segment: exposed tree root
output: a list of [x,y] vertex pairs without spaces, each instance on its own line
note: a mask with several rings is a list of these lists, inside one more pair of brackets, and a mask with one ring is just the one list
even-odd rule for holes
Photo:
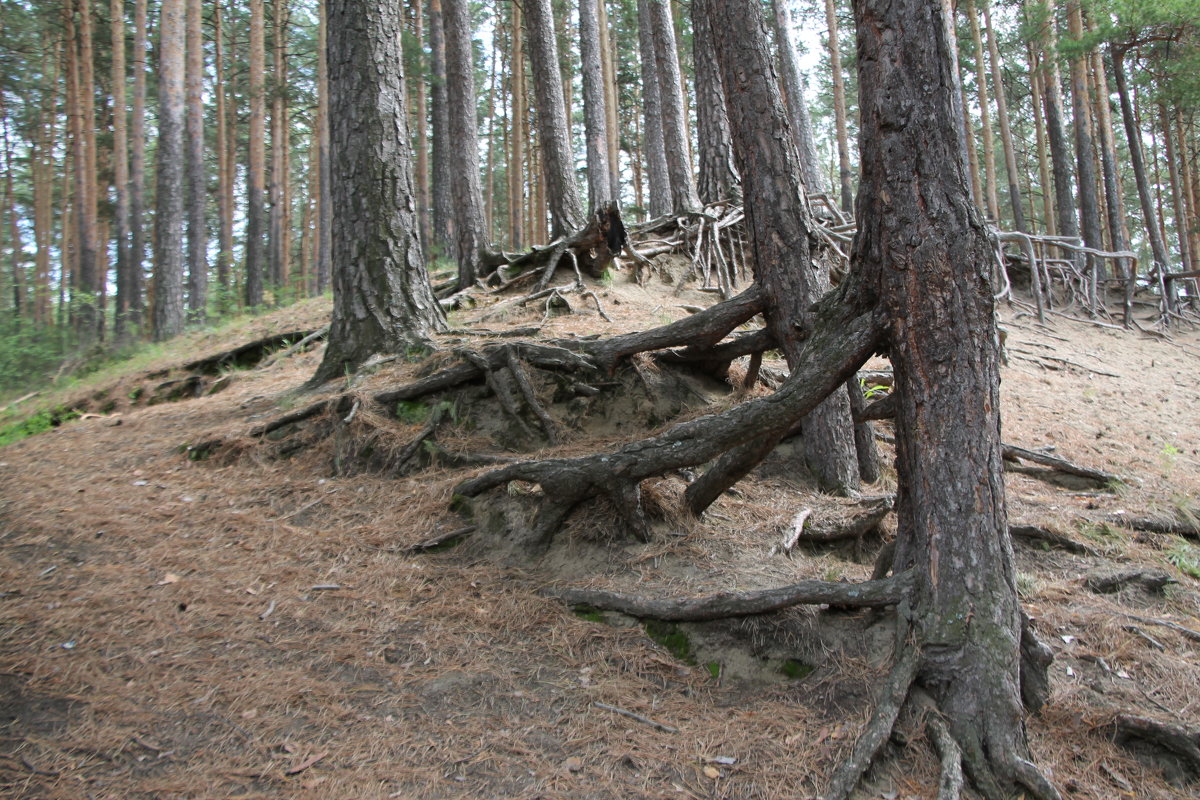
[[897,576],[857,584],[810,580],[801,581],[787,586],[749,592],[732,592],[672,600],[646,597],[594,589],[574,589],[552,590],[546,593],[572,605],[586,605],[602,609],[616,611],[637,617],[676,622],[713,620],[768,613],[792,606],[822,604],[860,608],[876,608],[897,604],[912,588],[912,574],[905,572]]
[[887,678],[880,688],[874,713],[864,732],[859,736],[849,757],[841,764],[831,780],[830,787],[825,796],[826,800],[847,800],[869,768],[873,759],[890,735],[915,679],[920,665],[920,649],[913,644],[904,641]]
[[805,529],[797,540],[797,544],[829,544],[854,539],[859,539],[877,528],[893,509],[895,502],[894,496],[889,496],[874,502],[866,512],[858,515],[847,522],[838,525],[814,524]]
[[1090,479],[1103,484],[1120,483],[1122,478],[1112,473],[1075,464],[1065,459],[1005,443],[1003,447],[1003,457],[1009,461],[1020,459],[1046,466],[1062,472]]
[[1146,745],[1156,749],[1175,762],[1183,777],[1190,779],[1200,778],[1200,733],[1181,726],[1138,715],[1122,714],[1116,716],[1108,726],[1115,741],[1123,746],[1138,749]]
[[1043,527],[1030,525],[1010,525],[1009,530],[1011,536],[1015,539],[1046,545],[1073,553],[1091,556],[1098,556],[1099,554],[1096,550],[1065,535]]
[[1151,594],[1162,594],[1167,585],[1178,583],[1172,576],[1161,570],[1139,569],[1134,568],[1113,572],[1093,573],[1086,576],[1083,584],[1091,591],[1102,594],[1111,594],[1136,585]]
[[1121,514],[1109,518],[1112,523],[1132,530],[1170,535],[1175,535],[1193,539],[1200,539],[1200,527],[1192,522],[1177,520],[1142,517],[1131,517]]
[[964,777],[962,767],[962,752],[932,699],[927,693],[920,689],[912,689],[912,700],[917,709],[923,714],[925,730],[939,757],[940,765],[939,787],[937,800],[959,800],[964,786]]
[[270,353],[293,344],[298,347],[328,332],[328,325],[321,329],[308,329],[270,335],[183,365],[184,370],[197,374],[213,375],[224,369],[257,366],[267,358]]

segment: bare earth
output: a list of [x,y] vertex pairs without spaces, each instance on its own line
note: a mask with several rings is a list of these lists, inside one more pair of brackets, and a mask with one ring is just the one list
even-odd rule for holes
[[[790,798],[817,795],[870,714],[871,691],[888,664],[889,627],[873,615],[804,607],[764,618],[683,627],[693,654],[681,661],[628,617],[585,618],[538,591],[552,585],[599,585],[663,596],[782,585],[803,577],[857,580],[867,577],[877,539],[783,555],[771,552],[796,511],[811,506],[814,525],[852,514],[854,502],[812,493],[793,472],[770,461],[698,521],[680,518],[673,502],[685,484],[676,476],[646,486],[662,507],[649,545],[624,540],[613,511],[597,501],[578,511],[549,554],[536,564],[516,560],[494,533],[438,553],[408,554],[404,548],[468,523],[449,509],[453,485],[476,470],[434,469],[404,478],[334,474],[332,441],[278,459],[278,446],[249,437],[250,429],[314,399],[291,394],[317,367],[320,348],[236,373],[220,393],[148,406],[129,397],[162,381],[143,370],[96,383],[82,395],[98,413],[0,451],[0,795],[16,798]],[[1084,555],[1017,540],[1019,590],[1040,634],[1055,650],[1051,701],[1028,725],[1035,756],[1067,798],[1195,797],[1174,762],[1146,759],[1111,742],[1113,714],[1127,711],[1200,729],[1200,643],[1163,622],[1200,630],[1200,584],[1171,561],[1200,566],[1198,543],[1104,524],[1116,518],[1194,514],[1200,494],[1200,417],[1194,397],[1200,334],[1175,329],[1169,339],[1053,317],[1044,328],[1018,307],[1001,306],[1010,363],[1003,371],[1004,439],[1123,476],[1118,487],[1008,473],[1010,521],[1052,528],[1093,551]],[[550,317],[544,334],[605,333],[650,327],[685,315],[679,304],[712,301],[659,284],[645,289],[619,282],[597,291],[612,324],[574,295],[575,314]],[[862,797],[934,797],[938,765],[914,722],[908,741],[894,740]],[[195,334],[162,358],[167,367],[277,331],[320,326],[329,307],[318,302],[254,321],[224,335]],[[1176,582],[1162,594],[1133,587],[1108,595],[1086,589],[1083,576],[1134,567],[1166,571]],[[636,419],[577,435],[560,450],[580,454],[639,435]],[[364,394],[410,380],[418,365],[397,361],[355,386]],[[363,407],[349,430],[390,430],[401,443],[419,431]],[[485,322],[492,330],[539,323],[545,309],[531,306]],[[222,445],[205,461],[189,461],[185,447],[218,438]],[[597,702],[634,712],[671,730],[613,712]],[[479,308],[464,312],[456,325],[480,318]],[[516,508],[533,508],[514,486]],[[887,475],[872,495],[894,488]]]

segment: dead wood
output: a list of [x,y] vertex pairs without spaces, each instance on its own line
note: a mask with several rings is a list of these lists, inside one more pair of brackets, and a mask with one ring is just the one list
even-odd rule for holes
[[582,605],[624,613],[634,617],[676,622],[706,621],[770,613],[798,605],[829,605],[859,608],[876,608],[898,604],[912,589],[912,573],[904,572],[897,576],[855,584],[808,580],[782,587],[748,592],[725,592],[699,597],[672,599],[654,598],[596,589],[552,589],[545,593],[573,606]]
[[1167,585],[1178,583],[1178,581],[1165,572],[1160,570],[1134,568],[1111,572],[1089,573],[1084,579],[1084,585],[1091,591],[1102,594],[1111,594],[1133,586],[1140,587],[1150,594],[1162,594]]
[[896,400],[895,395],[889,394],[880,399],[873,401],[854,414],[855,421],[860,423],[872,420],[886,420],[893,419],[896,414]]
[[401,552],[412,554],[435,550],[458,542],[475,531],[477,526],[469,525],[424,540],[406,548]]
[[1112,473],[1079,465],[1062,458],[1010,444],[1003,443],[1003,456],[1006,461],[1025,460],[1066,473],[1093,480],[1102,484],[1117,483],[1121,482],[1120,477]]
[[1097,551],[1086,545],[1076,541],[1065,535],[1040,526],[1028,525],[1010,525],[1009,530],[1010,534],[1014,539],[1018,539],[1028,542],[1040,543],[1070,552],[1094,557],[1100,555]]
[[340,395],[336,397],[317,401],[299,410],[289,413],[251,429],[250,436],[264,436],[287,425],[307,420],[341,404],[343,400],[347,399],[349,395]]
[[218,353],[183,364],[183,369],[189,372],[210,375],[216,374],[224,369],[256,366],[266,358],[267,354],[279,349],[299,342],[315,334],[319,334],[322,329],[307,329],[287,332],[264,337]]
[[1131,619],[1144,624],[1154,625],[1164,627],[1178,632],[1186,638],[1195,642],[1200,642],[1200,631],[1195,630],[1178,624],[1172,621],[1147,617],[1126,613],[1125,616]]
[[875,503],[872,508],[846,522],[835,525],[815,523],[802,532],[798,539],[799,544],[825,544],[860,538],[876,529],[893,509],[895,500],[892,495]]
[[1148,517],[1132,517],[1122,514],[1114,514],[1108,518],[1112,523],[1128,529],[1145,532],[1180,536],[1192,539],[1200,539],[1200,528],[1194,523],[1176,519],[1167,519]]

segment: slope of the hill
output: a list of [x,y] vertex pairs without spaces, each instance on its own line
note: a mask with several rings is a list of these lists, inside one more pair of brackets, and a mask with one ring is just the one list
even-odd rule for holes
[[[151,405],[139,401],[161,383],[184,376],[183,364],[271,334],[319,328],[324,308],[312,305],[261,319],[232,336],[191,338],[189,348],[61,399],[93,413],[0,450],[0,785],[5,796],[28,798],[479,798],[785,798],[817,794],[869,715],[871,691],[886,664],[888,633],[872,615],[803,608],[761,618],[648,630],[629,617],[574,613],[538,590],[557,582],[617,587],[660,595],[777,585],[808,577],[860,579],[869,575],[872,539],[785,556],[774,552],[782,531],[802,506],[823,522],[852,514],[853,502],[815,494],[769,463],[695,522],[671,511],[680,478],[656,484],[664,511],[650,544],[629,543],[603,503],[582,510],[543,560],[524,564],[478,540],[440,552],[412,553],[406,548],[465,524],[450,508],[450,488],[472,470],[434,468],[401,478],[336,470],[338,442],[287,450],[249,430],[312,401],[293,392],[316,369],[320,348],[222,371],[220,383]],[[1019,537],[1015,542],[1023,600],[1055,655],[1051,701],[1029,724],[1035,755],[1067,797],[1190,797],[1185,760],[1114,744],[1111,722],[1123,712],[1200,728],[1200,546],[1179,537],[1126,530],[1114,521],[1156,515],[1188,518],[1200,493],[1200,420],[1192,394],[1200,336],[1181,330],[1166,338],[1055,318],[1044,327],[1015,307],[1003,307],[1010,364],[1003,371],[1004,439],[1122,476],[1118,487],[1026,471],[1008,473],[1010,518],[1065,535],[1076,552]],[[543,334],[560,336],[642,329],[682,316],[702,295],[620,283],[595,289],[612,323],[581,301],[570,316],[536,304],[470,309],[454,322],[498,329],[543,323]],[[937,764],[917,730],[894,743],[863,796],[933,797]],[[1118,571],[1162,572],[1175,581],[1160,592],[1135,584],[1106,595],[1087,587]],[[585,452],[636,435],[635,425],[599,427],[562,445],[563,452]],[[365,392],[410,380],[417,364],[384,363],[354,388]],[[447,346],[475,343],[462,332],[443,337]]]

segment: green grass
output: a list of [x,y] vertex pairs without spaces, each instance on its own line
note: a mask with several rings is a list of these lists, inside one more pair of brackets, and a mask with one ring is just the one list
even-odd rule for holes
[[41,411],[27,418],[0,428],[0,448],[21,440],[47,431],[79,416],[79,411],[65,409],[60,407]]

